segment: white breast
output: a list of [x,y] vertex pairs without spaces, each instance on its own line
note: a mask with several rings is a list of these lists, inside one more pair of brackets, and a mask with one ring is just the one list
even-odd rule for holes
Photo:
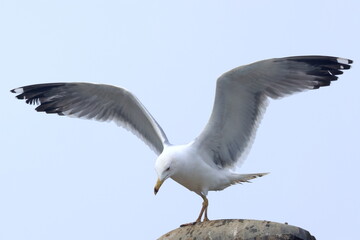
[[181,146],[176,146],[176,149],[177,153],[173,155],[176,159],[177,164],[176,165],[177,171],[171,178],[188,189],[197,193],[198,194],[202,193],[202,194],[206,195],[209,190],[220,190],[224,188],[229,185],[229,181],[227,176],[231,173],[227,170],[215,168],[209,165],[191,148],[191,144],[187,145]]

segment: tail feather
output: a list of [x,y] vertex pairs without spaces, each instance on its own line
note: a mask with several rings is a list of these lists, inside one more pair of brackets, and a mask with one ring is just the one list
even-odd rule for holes
[[250,180],[259,177],[265,176],[266,175],[270,173],[253,173],[251,174],[234,174],[231,185],[232,184],[236,184],[245,182],[250,183],[249,179]]

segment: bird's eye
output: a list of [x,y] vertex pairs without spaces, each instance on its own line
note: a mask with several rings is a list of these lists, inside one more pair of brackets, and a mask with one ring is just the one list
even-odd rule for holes
[[170,167],[169,167],[165,170],[168,171],[170,170]]

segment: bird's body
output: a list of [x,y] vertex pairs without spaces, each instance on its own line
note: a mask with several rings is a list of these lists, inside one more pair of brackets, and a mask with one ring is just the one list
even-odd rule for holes
[[[239,174],[234,172],[229,168],[220,168],[212,166],[207,163],[209,161],[202,158],[194,147],[193,142],[186,145],[167,146],[158,158],[156,162],[156,168],[161,169],[164,163],[167,163],[168,159],[172,159],[173,163],[174,172],[171,176],[172,179],[190,190],[200,195],[207,195],[208,191],[219,191],[231,185],[238,183],[242,181],[245,182],[261,174],[265,175],[267,173],[249,174]],[[161,166],[158,166],[159,163]]]
[[330,85],[331,81],[337,80],[342,71],[350,68],[351,60],[341,58],[325,56],[299,56],[269,59],[238,67],[225,73],[218,78],[214,106],[209,121],[200,135],[188,144],[184,145],[172,145],[161,127],[136,97],[130,92],[123,88],[100,84],[82,83],[52,83],[31,85],[10,90],[14,93],[18,93],[17,98],[24,99],[31,104],[40,104],[35,110],[63,115],[103,121],[114,121],[120,125],[131,130],[153,149],[158,156],[154,167],[159,177],[154,189],[155,195],[165,180],[171,178],[188,189],[200,195],[204,201],[199,216],[196,221],[208,220],[207,213],[208,201],[206,197],[208,191],[218,191],[236,183],[247,182],[251,179],[265,175],[267,173],[243,174],[236,173],[231,170],[242,162],[254,139],[257,128],[264,113],[269,98],[276,99],[298,92]]

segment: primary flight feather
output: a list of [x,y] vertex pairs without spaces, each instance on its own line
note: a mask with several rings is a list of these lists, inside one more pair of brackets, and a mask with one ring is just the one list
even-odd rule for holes
[[165,180],[171,178],[203,198],[203,204],[196,222],[208,220],[207,213],[208,203],[207,192],[221,190],[236,183],[247,182],[251,179],[265,175],[267,173],[243,174],[234,173],[230,170],[242,161],[254,138],[256,130],[265,111],[269,98],[276,99],[298,92],[330,85],[344,70],[349,69],[353,61],[348,59],[326,56],[297,56],[291,57],[269,59],[238,67],[227,72],[220,76],[217,81],[215,100],[212,113],[208,122],[201,134],[191,142],[185,145],[172,145],[168,140],[163,130],[153,117],[133,94],[125,89],[103,84],[79,83],[50,83],[25,86],[11,90],[18,99],[26,99],[26,103],[39,105],[36,111],[103,121],[114,121],[118,124],[130,130],[139,137],[157,153],[155,167],[158,177],[154,190],[155,195]]

